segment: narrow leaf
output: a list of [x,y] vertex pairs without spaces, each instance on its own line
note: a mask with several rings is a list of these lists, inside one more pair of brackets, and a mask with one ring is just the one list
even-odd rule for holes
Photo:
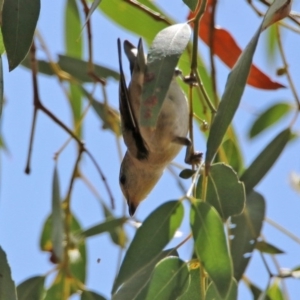
[[89,20],[91,16],[101,2],[103,0],[94,0],[89,10],[89,12],[87,16],[84,24],[81,31],[82,31],[85,26]]
[[[229,75],[227,81],[224,93],[212,124],[207,143],[206,157],[205,162],[208,170],[211,163],[217,151],[238,107],[245,87],[250,70],[252,60],[258,41],[261,31],[274,22],[274,14],[278,14],[282,6],[279,5],[285,5],[286,0],[276,0],[270,7],[267,12],[261,25],[239,58]],[[284,16],[280,13],[280,17]]]
[[269,288],[267,292],[268,297],[272,300],[284,300],[286,299],[281,289],[280,285],[280,281],[279,279],[275,279],[273,283]]
[[101,223],[98,225],[92,226],[91,228],[87,229],[80,233],[81,236],[85,238],[100,234],[104,232],[106,232],[110,231],[119,226],[124,224],[127,220],[127,218],[123,217],[119,218],[111,218],[104,221],[106,222]]
[[8,263],[6,254],[2,248],[0,246],[0,299],[18,300],[17,299],[17,298],[15,286],[14,281],[12,280],[10,267]]
[[284,130],[275,137],[265,148],[245,171],[239,179],[244,182],[245,186],[247,192],[251,191],[260,181],[267,173],[274,164],[282,152],[291,137],[291,132],[289,128]]
[[173,237],[176,231],[180,225],[183,217],[183,207],[181,203],[177,201],[170,201],[158,207],[155,211],[151,213],[136,232],[135,236],[128,249],[125,256],[118,275],[113,286],[113,293],[117,290],[120,285],[133,276],[153,259],[160,254],[162,250],[169,242]]
[[217,289],[214,283],[210,283],[206,292],[206,296],[205,299],[208,300],[230,300],[239,299],[237,298],[238,294],[238,288],[237,283],[235,279],[233,279],[231,285],[230,284],[230,289],[226,296],[225,297],[221,297],[219,294]]
[[84,291],[83,291],[81,295],[81,300],[106,300],[106,298],[92,291],[86,291],[88,290]]
[[[88,62],[80,59],[68,56],[63,55],[59,55],[59,59],[58,63],[61,68],[65,71],[73,76],[79,80],[83,82],[91,82],[94,80],[87,74],[88,68]],[[110,69],[103,66],[97,65],[95,63],[94,67],[94,71],[97,76],[103,78],[107,79],[108,78],[113,78],[117,80],[119,79],[119,74],[116,72]]]
[[33,38],[34,33],[38,19],[40,10],[40,0],[10,0],[4,2],[2,13],[2,31],[4,43],[8,57],[9,67],[10,72],[21,63],[20,62],[24,59],[30,48]]
[[255,246],[255,248],[261,252],[267,253],[270,254],[282,254],[285,252],[272,245],[271,244],[264,241],[258,241]]
[[[218,163],[211,166],[210,172],[208,176],[208,181],[206,197],[206,201],[210,203],[218,212],[223,220],[227,220],[230,216],[237,215],[241,213],[245,205],[245,193],[243,183],[239,181],[236,172],[229,166],[222,163]],[[196,194],[196,198],[200,199],[202,194],[203,176],[200,176],[197,185]]]
[[19,284],[17,288],[18,300],[42,300],[44,295],[44,285],[45,277],[43,276],[36,276],[28,279]]
[[176,249],[169,249],[161,252],[153,258],[130,278],[130,279],[125,282],[117,292],[113,295],[112,299],[115,300],[131,299],[140,300],[146,300],[148,290],[152,273],[157,263],[163,259],[167,257],[174,257],[174,256],[178,257],[178,253],[177,253]]
[[51,239],[53,247],[53,250],[56,257],[60,262],[62,261],[63,251],[63,236],[64,232],[63,219],[63,214],[61,205],[62,205],[60,197],[60,193],[59,180],[56,166],[55,165],[53,177],[52,194],[52,224]]
[[188,179],[192,177],[195,173],[197,171],[189,169],[185,169],[181,171],[179,175],[179,177],[183,178],[184,179]]
[[190,283],[187,290],[183,295],[178,298],[178,300],[192,300],[190,299],[205,300],[200,296],[202,295],[201,290],[201,284],[202,277],[201,279],[202,273],[200,268],[200,264],[198,260],[192,260],[192,261],[188,263],[189,272],[190,276]]
[[140,122],[141,126],[155,128],[160,111],[174,75],[175,69],[181,55],[185,49],[190,39],[191,34],[191,30],[188,24],[184,23],[185,24],[179,24],[173,25],[164,29],[157,34],[149,50],[147,58],[147,68],[144,81],[140,111]]
[[246,206],[242,214],[241,215],[232,217],[231,222],[232,223],[230,233],[232,238],[231,241],[231,246],[230,246],[234,269],[234,276],[237,281],[240,280],[248,264],[255,246],[256,241],[260,234],[265,214],[265,201],[263,197],[259,194],[254,191],[247,195]]
[[189,274],[188,269],[186,263],[177,257],[169,257],[160,261],[156,266],[153,272],[146,300],[150,300],[154,299],[158,300],[173,299],[177,299],[187,289],[189,282]]
[[4,101],[3,86],[4,86],[3,75],[3,68],[2,61],[2,57],[0,54],[0,123],[1,121],[2,113]]
[[230,258],[222,221],[214,208],[205,202],[196,202],[192,207],[190,220],[195,244],[196,252],[198,257],[212,281],[214,282],[219,293],[223,297],[225,297],[229,290],[231,283],[233,271],[232,270],[232,263]]
[[260,133],[274,124],[284,117],[287,113],[291,111],[292,108],[290,104],[286,103],[276,103],[268,108],[263,112],[260,114],[251,127],[250,131],[249,132],[249,137],[252,138],[256,136]]
[[197,6],[198,0],[183,0],[184,3],[189,7],[191,11],[195,11]]

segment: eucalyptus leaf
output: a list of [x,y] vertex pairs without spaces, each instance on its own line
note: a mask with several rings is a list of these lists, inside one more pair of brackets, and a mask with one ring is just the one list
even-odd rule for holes
[[225,297],[229,291],[233,274],[232,265],[222,221],[216,210],[211,206],[204,202],[197,202],[192,205],[192,208],[190,218],[191,226],[197,255],[202,265],[212,281],[214,282],[221,297]]
[[280,286],[280,279],[275,279],[273,283],[268,289],[267,293],[268,297],[272,300],[284,300],[287,298],[284,295],[282,290]]
[[171,82],[174,77],[174,73],[180,57],[184,51],[190,39],[191,33],[190,26],[186,23],[173,25],[164,29],[158,33],[152,43],[147,56],[147,68],[143,87],[141,104],[140,109],[140,117],[139,124],[144,127],[150,127],[155,128],[163,103],[169,89]]
[[189,7],[191,11],[195,11],[198,3],[198,0],[183,0],[184,3]]
[[20,284],[18,285],[17,290],[18,300],[42,300],[44,295],[44,287],[45,277],[43,276],[36,276],[28,279],[24,281]]
[[286,7],[283,13],[280,8],[285,7],[287,0],[275,0],[269,8],[261,24],[249,43],[242,53],[235,65],[229,74],[223,95],[216,114],[212,123],[210,132],[208,137],[207,144],[206,158],[205,161],[207,171],[209,168],[211,163],[215,156],[229,126],[239,105],[245,87],[252,63],[252,59],[262,30],[266,28],[270,25],[286,16]]
[[225,297],[221,297],[219,294],[217,289],[214,283],[212,281],[209,285],[206,292],[205,300],[234,300],[239,298],[237,298],[238,294],[238,288],[237,283],[235,279],[233,279],[231,285],[230,284],[230,289],[226,296]]
[[186,263],[177,257],[169,257],[160,261],[155,267],[150,283],[147,295],[146,300],[150,300],[154,299],[158,300],[173,299],[177,299],[180,295],[184,293],[187,288],[189,284],[189,274],[188,269]]
[[272,245],[271,244],[264,241],[259,241],[255,244],[255,248],[261,252],[271,254],[282,254],[285,252]]
[[112,299],[115,300],[131,299],[140,300],[144,300],[146,299],[151,277],[153,271],[157,263],[163,259],[167,257],[174,257],[174,256],[178,257],[178,253],[177,253],[176,249],[170,249],[162,251],[148,262],[120,287],[116,293],[114,293]]
[[127,281],[148,264],[160,254],[163,249],[173,237],[181,223],[183,218],[183,207],[180,201],[170,201],[163,204],[150,214],[138,229],[126,253],[113,287],[112,291],[114,294],[122,284]]
[[90,20],[91,16],[97,8],[99,4],[100,4],[102,0],[94,0],[90,8],[87,16],[83,26],[82,29],[83,31],[83,29],[89,20]]
[[88,291],[86,290],[82,292],[80,300],[106,300],[106,298],[92,291]]
[[1,121],[2,113],[4,101],[3,87],[4,83],[3,78],[3,68],[2,61],[2,57],[0,54],[0,123]]
[[183,178],[184,179],[188,179],[192,177],[195,173],[197,171],[189,169],[185,169],[181,171],[179,175],[179,177]]
[[55,166],[53,175],[52,190],[52,222],[51,239],[53,247],[54,254],[58,261],[62,262],[63,256],[63,237],[64,233],[63,216],[62,205],[60,195],[60,190],[58,174],[56,166]]
[[10,0],[4,2],[2,10],[2,32],[5,48],[7,53],[9,66],[9,70],[11,71],[18,66],[25,57],[29,50],[32,42],[34,33],[38,19],[40,11],[40,0]]
[[291,138],[291,132],[289,127],[278,134],[262,151],[245,171],[239,179],[244,182],[247,193],[253,189],[267,173],[271,168],[274,164],[282,152],[288,142]]
[[[218,212],[224,221],[228,219],[231,216],[240,214],[242,212],[245,205],[245,192],[244,187],[242,182],[240,182],[236,173],[231,167],[222,163],[212,164],[210,171],[208,175],[208,181],[206,195],[206,201],[212,205]],[[198,181],[197,185],[196,194],[196,198],[200,199],[202,194],[203,180],[203,175],[201,175]]]
[[249,131],[249,137],[252,138],[263,132],[265,130],[280,120],[291,111],[292,108],[290,104],[282,102],[283,103],[277,103],[273,105],[272,105],[259,115],[258,117],[252,125]]
[[240,280],[248,264],[255,246],[256,241],[260,234],[263,222],[265,215],[265,199],[258,193],[253,191],[247,195],[246,206],[242,214],[231,218],[231,226],[230,233],[231,237],[230,244],[231,256],[233,261],[234,271],[234,276],[237,281]]
[[0,246],[0,299],[18,300],[17,299],[15,284],[11,276],[11,271],[10,267],[8,263],[6,254],[2,248]]

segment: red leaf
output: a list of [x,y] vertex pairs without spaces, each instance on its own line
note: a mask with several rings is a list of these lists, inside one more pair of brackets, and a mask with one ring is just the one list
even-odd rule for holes
[[[230,33],[226,30],[215,26],[213,36],[214,34],[212,47],[213,49],[213,54],[217,56],[230,68],[232,68],[240,55],[242,51]],[[253,64],[252,64],[249,76],[247,82],[247,84],[260,89],[272,90],[285,87],[285,86],[277,82],[273,81],[265,74],[261,71]],[[209,46],[210,42],[211,26],[210,28],[211,17],[211,13],[213,2],[212,0],[209,0],[207,4],[206,10],[200,22],[199,35],[203,42]],[[188,19],[192,19],[195,15],[195,12],[190,12]]]

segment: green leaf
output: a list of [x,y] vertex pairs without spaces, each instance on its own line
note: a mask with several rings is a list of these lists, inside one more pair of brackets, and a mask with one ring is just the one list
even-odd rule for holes
[[106,298],[92,291],[88,291],[86,290],[82,292],[81,296],[81,300],[106,300]]
[[79,11],[76,0],[67,0],[66,2],[65,15],[65,42],[66,54],[73,57],[80,58],[82,57],[82,53],[83,45],[82,38],[80,34],[81,28],[81,23]]
[[225,140],[222,145],[226,155],[227,160],[227,164],[231,166],[237,173],[240,173],[242,170],[244,166],[243,165],[243,161],[240,149],[238,147],[236,139],[234,142],[231,138],[229,138]]
[[[89,76],[87,72],[88,70],[88,62],[80,59],[64,55],[59,55],[59,59],[58,63],[61,68],[66,72],[67,72],[79,80],[83,82],[93,82],[93,79]],[[119,74],[116,72],[110,69],[100,65],[94,64],[94,71],[97,76],[105,79],[110,78],[117,80],[119,79]]]
[[[43,60],[37,60],[38,72],[39,72],[46,75],[50,75],[50,76],[54,75],[54,73],[50,65],[47,61]],[[28,54],[21,63],[21,65],[29,69],[31,69],[31,67],[30,58]]]
[[2,57],[0,54],[0,123],[1,121],[2,113],[4,101],[3,86],[4,86],[3,73]]
[[8,263],[6,254],[2,248],[0,246],[0,299],[18,300],[17,299],[17,298],[15,286],[14,281],[12,280],[10,267]]
[[256,158],[252,163],[245,171],[239,179],[244,182],[247,193],[253,189],[260,181],[266,174],[274,164],[287,144],[291,137],[291,132],[289,128],[279,133],[265,148]]
[[190,26],[186,23],[169,26],[158,33],[152,43],[147,56],[147,64],[143,88],[142,95],[142,99],[140,109],[140,118],[139,123],[144,127],[150,127],[155,128],[163,103],[169,89],[171,82],[174,77],[174,73],[180,57],[190,40],[191,32]]
[[198,0],[183,0],[184,3],[189,7],[191,11],[195,11],[198,3]]
[[276,0],[269,8],[260,26],[247,46],[244,50],[233,68],[229,74],[223,95],[216,114],[212,123],[210,132],[208,137],[205,163],[208,169],[218,149],[238,107],[245,87],[252,63],[252,59],[259,39],[260,33],[266,28],[286,15],[288,9],[287,7],[283,10],[280,9],[286,4],[287,0]]
[[181,223],[183,218],[183,207],[181,202],[175,201],[171,201],[163,204],[150,214],[138,229],[126,253],[118,275],[115,281],[112,292],[115,293],[119,286],[127,281],[145,266],[159,255],[164,247],[167,245],[174,235]]
[[230,287],[229,291],[225,297],[221,297],[219,294],[217,289],[214,283],[210,283],[206,292],[205,300],[233,300],[237,299],[238,292],[238,288],[237,283],[235,279],[233,279],[231,284]]
[[108,232],[111,231],[115,228],[124,224],[127,220],[127,218],[123,217],[119,218],[110,218],[105,220],[105,222],[99,224],[91,227],[92,228],[87,229],[80,233],[80,237],[81,236],[85,238],[100,234],[104,232]]
[[197,171],[189,169],[185,169],[181,171],[179,175],[179,177],[183,178],[184,179],[188,179],[192,177],[195,173]]
[[115,300],[131,299],[140,300],[145,300],[149,286],[150,281],[152,273],[156,264],[163,259],[167,257],[171,257],[178,256],[176,249],[169,249],[161,252],[152,259],[138,271],[128,280],[124,283],[118,291],[113,295],[112,299]]
[[[73,248],[69,251],[70,267],[72,275],[78,279],[83,283],[85,282],[86,270],[86,249],[85,242],[77,238],[77,233],[83,231],[79,223],[75,217],[71,214],[71,235],[70,237]],[[50,260],[54,263],[58,263],[57,259],[53,252],[53,248],[51,239],[52,221],[51,214],[46,220],[44,224],[40,240],[40,247],[42,251],[46,251],[51,253]]]
[[290,104],[286,103],[276,103],[268,108],[263,112],[260,114],[251,127],[249,133],[249,137],[252,138],[256,136],[263,131],[280,120],[282,118],[289,112],[290,112],[292,108]]
[[264,241],[258,241],[255,246],[255,248],[261,252],[267,253],[270,254],[282,254],[285,252],[272,245],[271,244]]
[[[245,205],[245,192],[244,188],[243,183],[239,181],[236,172],[229,166],[222,163],[218,163],[211,166],[210,172],[208,175],[208,181],[206,197],[206,201],[216,208],[221,217],[225,222],[228,218],[233,215],[237,215],[241,213]],[[196,198],[200,199],[202,194],[203,176],[200,176],[197,185],[196,194]]]
[[52,222],[51,239],[53,247],[53,251],[55,256],[58,260],[60,262],[62,262],[63,258],[63,240],[64,232],[63,217],[63,213],[61,205],[62,205],[61,201],[60,194],[59,180],[56,165],[54,169],[52,188]]
[[[5,46],[4,45],[2,32],[0,30],[0,54],[1,56],[4,52],[5,54]],[[1,5],[1,1],[0,0],[0,5]],[[3,6],[0,6],[1,7]]]
[[240,280],[248,264],[255,246],[256,241],[260,234],[265,214],[265,199],[258,193],[253,191],[247,195],[246,206],[242,214],[241,215],[232,217],[231,220],[232,225],[231,228],[230,233],[232,237],[230,246],[234,269],[234,276],[237,281]]
[[153,272],[148,291],[147,298],[145,299],[150,300],[154,299],[158,300],[173,299],[177,299],[187,289],[189,282],[189,274],[188,269],[186,263],[177,257],[169,257],[160,261],[156,266]]
[[271,300],[284,300],[287,298],[285,298],[283,293],[280,287],[280,281],[279,279],[275,279],[273,283],[269,288],[267,292],[267,294],[270,299]]
[[[250,282],[248,281],[249,280],[245,281],[246,286],[247,285],[251,292],[253,296],[253,300],[262,300],[261,296],[263,295],[263,291],[258,287],[254,284]],[[271,300],[266,294],[265,297],[264,296],[263,300]]]
[[89,20],[94,11],[96,10],[99,4],[100,4],[102,0],[94,0],[90,8],[84,24],[82,30],[86,24]]
[[72,108],[73,116],[73,123],[74,131],[79,139],[82,137],[82,88],[79,86],[75,84],[71,83],[69,83],[69,95],[70,103]]
[[[112,228],[114,229],[109,230],[110,236],[113,242],[114,243],[124,249],[127,242],[127,236],[123,226],[119,226],[117,227]],[[113,218],[115,218],[111,212],[108,208],[103,202],[102,204],[101,202],[102,206],[106,220]]]
[[222,221],[214,208],[205,202],[196,202],[192,207],[190,221],[195,244],[196,253],[203,266],[211,279],[215,284],[220,296],[225,297],[229,290],[232,278],[232,263],[230,258]]
[[190,262],[189,261],[188,265],[190,277],[190,283],[187,290],[183,295],[178,298],[178,300],[192,300],[190,299],[205,300],[201,298],[202,293],[201,292],[201,284],[200,284],[202,279],[201,277],[202,273],[200,268],[200,264],[197,259],[197,261],[194,260]]
[[20,63],[25,57],[29,50],[32,42],[34,33],[38,19],[40,10],[40,0],[10,0],[4,2],[2,13],[2,32],[4,43],[8,58],[9,68],[10,72],[20,64]]
[[36,276],[28,279],[24,281],[20,284],[18,285],[17,290],[18,300],[42,300],[44,295],[44,287],[45,277],[43,276]]
[[108,104],[102,103],[94,99],[89,93],[84,90],[84,94],[91,102],[93,108],[97,114],[103,122],[102,128],[105,129],[109,129],[113,132],[118,136],[121,136],[120,117],[119,112],[116,110],[110,107]]

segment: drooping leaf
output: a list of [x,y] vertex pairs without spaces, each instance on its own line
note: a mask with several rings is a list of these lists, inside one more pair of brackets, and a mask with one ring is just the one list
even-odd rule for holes
[[36,276],[28,279],[24,281],[20,284],[18,285],[17,290],[18,300],[42,300],[44,295],[44,285],[45,277],[43,276]]
[[160,261],[155,267],[150,283],[146,299],[149,300],[155,299],[159,300],[172,299],[177,299],[180,295],[184,293],[187,288],[189,284],[189,274],[188,269],[186,263],[177,257],[169,257]]
[[[222,163],[212,164],[208,178],[206,197],[206,201],[212,205],[218,212],[223,220],[227,220],[230,216],[237,215],[241,213],[244,207],[245,203],[245,192],[244,188],[243,183],[239,181],[236,172],[229,166]],[[200,177],[197,184],[196,194],[196,198],[200,199],[202,194],[203,176]]]
[[[38,72],[39,72],[43,74],[51,76],[55,74],[52,69],[50,65],[47,61],[43,60],[37,60],[37,64]],[[29,69],[31,69],[31,67],[30,58],[28,54],[21,63],[21,66],[23,66]]]
[[[285,5],[286,0],[276,0],[269,8],[264,18],[262,23],[249,43],[239,58],[229,75],[224,92],[216,114],[211,126],[211,129],[208,138],[207,145],[206,158],[205,160],[207,171],[217,151],[239,105],[247,80],[249,74],[253,56],[256,48],[261,31],[271,24],[278,16],[277,14],[281,7]],[[283,13],[280,17],[284,17]]]
[[273,283],[268,289],[267,294],[270,299],[271,300],[284,300],[286,299],[280,286],[280,281],[279,279],[275,279]]
[[67,55],[73,57],[80,58],[82,57],[82,53],[83,45],[82,38],[80,35],[81,25],[81,21],[78,7],[77,2],[76,0],[67,0],[66,2],[65,15],[65,43],[66,53]]
[[292,108],[290,104],[286,103],[277,103],[273,105],[272,105],[258,116],[258,117],[254,122],[251,127],[249,131],[249,137],[252,138],[256,136],[260,133],[274,124],[284,117],[287,113],[291,111]]
[[14,282],[11,276],[11,272],[10,267],[8,263],[6,254],[2,248],[0,246],[0,299],[18,300],[17,299],[16,290]]
[[[89,76],[87,72],[88,70],[88,62],[83,60],[68,56],[64,55],[59,55],[59,58],[58,63],[61,68],[79,80],[83,82],[93,82],[93,79]],[[94,64],[94,71],[97,76],[105,79],[110,78],[117,80],[119,79],[119,74],[116,72],[110,69],[100,65]]]
[[248,264],[255,246],[256,241],[260,234],[265,214],[265,200],[261,195],[254,191],[247,195],[246,206],[242,214],[231,218],[231,222],[232,224],[230,232],[232,238],[230,242],[231,256],[233,261],[234,271],[234,276],[237,281],[240,280]]
[[[86,249],[85,242],[77,238],[77,233],[83,231],[79,223],[73,214],[71,217],[71,233],[70,237],[72,244],[73,248],[69,250],[70,269],[73,276],[78,279],[83,283],[85,282],[86,270]],[[50,261],[54,263],[58,263],[57,259],[53,252],[53,247],[51,239],[52,220],[51,215],[46,219],[43,227],[41,236],[40,241],[40,247],[42,251],[50,252],[51,254]]]
[[144,127],[150,127],[155,128],[160,111],[174,75],[175,69],[181,55],[185,49],[190,39],[191,34],[191,30],[188,24],[184,23],[185,24],[179,24],[173,25],[164,29],[158,33],[152,43],[147,56],[147,65],[142,94],[142,99],[140,109],[140,118],[139,123]]
[[188,263],[188,267],[190,276],[190,283],[186,292],[177,299],[180,300],[192,300],[190,299],[205,300],[200,296],[202,295],[201,288],[201,284],[200,284],[202,279],[201,277],[202,273],[200,269],[200,265],[199,261],[193,260],[192,261]]
[[225,140],[222,145],[224,151],[227,159],[227,164],[231,166],[237,173],[241,172],[244,166],[243,165],[243,161],[242,157],[241,152],[238,147],[236,139],[234,142],[231,138],[229,138]]
[[289,128],[279,133],[262,151],[245,171],[239,179],[244,182],[247,193],[253,189],[260,181],[266,174],[274,164],[282,152],[291,137],[291,132]]
[[81,296],[81,300],[106,300],[106,298],[92,291],[88,291],[86,290],[82,292]]
[[78,85],[71,83],[69,83],[69,98],[72,109],[73,115],[73,122],[74,132],[77,136],[78,138],[82,138],[82,119],[81,121],[82,115],[82,97],[83,95],[82,88]]
[[212,282],[210,283],[206,292],[205,300],[234,300],[239,298],[237,298],[238,294],[238,288],[237,283],[235,279],[232,279],[232,283],[231,283],[229,291],[225,297],[221,297],[219,294],[217,289],[214,283]]
[[225,297],[229,290],[231,283],[233,273],[231,260],[224,231],[222,220],[216,210],[208,204],[204,202],[196,202],[192,207],[190,219],[196,251],[198,257],[210,278],[215,284],[220,296]]
[[198,2],[197,0],[183,0],[184,3],[189,7],[191,11],[195,11],[197,6]]
[[52,221],[51,240],[55,257],[57,258],[59,262],[62,262],[63,258],[63,240],[64,232],[63,215],[62,206],[60,195],[60,190],[58,174],[56,166],[55,166],[53,175],[52,190]]
[[114,218],[106,219],[104,222],[87,229],[80,233],[80,237],[81,236],[85,238],[89,237],[113,230],[114,228],[124,224],[127,220],[127,218],[123,217],[119,218]]
[[267,253],[270,254],[282,254],[285,252],[272,245],[271,244],[264,241],[259,241],[257,242],[256,243],[255,248],[261,252]]
[[38,19],[40,10],[40,0],[10,0],[8,1],[4,1],[2,12],[2,32],[4,43],[8,58],[9,68],[10,72],[20,64],[20,63],[25,57],[29,50],[32,42],[34,33]]
[[[250,283],[247,279],[247,281],[245,281],[245,283],[248,287],[252,294],[253,298],[253,300],[260,300],[262,295],[263,295],[264,292],[261,289],[251,282]],[[269,295],[265,295],[263,299],[266,300],[272,300],[267,296]]]
[[120,288],[115,294],[114,292],[112,299],[115,300],[132,299],[141,300],[145,300],[148,290],[152,273],[156,264],[166,257],[174,257],[174,256],[178,257],[178,253],[177,253],[176,249],[168,249],[161,252],[153,258],[145,265],[141,269],[131,276],[131,278],[126,281]]
[[93,13],[97,8],[99,4],[100,4],[102,0],[94,0],[89,10],[89,12],[87,16],[82,29],[84,28],[87,23],[90,19],[90,18]]
[[[213,54],[220,58],[229,68],[233,68],[238,59],[242,52],[241,48],[238,45],[231,33],[223,28],[219,26],[215,26],[213,33],[211,32],[212,5],[215,3],[211,0],[208,0],[206,11],[201,19],[200,23],[199,32],[199,36],[203,41],[203,42],[209,46],[211,42],[209,37],[213,34],[213,38],[212,45]],[[271,80],[269,77],[253,64],[252,64],[250,68],[250,72],[247,80],[247,84],[257,88],[269,90],[277,89],[285,86],[277,82]],[[191,12],[188,17],[188,21],[194,17],[195,17],[195,13]]]
[[132,277],[160,254],[163,249],[173,237],[176,231],[180,225],[183,217],[183,207],[181,203],[177,201],[170,201],[162,205],[149,215],[143,223],[138,229],[127,251],[114,284],[112,292],[115,293],[120,286],[122,284]]
[[184,179],[188,179],[192,177],[195,173],[197,171],[189,169],[185,169],[181,171],[179,175],[179,177],[183,178]]

